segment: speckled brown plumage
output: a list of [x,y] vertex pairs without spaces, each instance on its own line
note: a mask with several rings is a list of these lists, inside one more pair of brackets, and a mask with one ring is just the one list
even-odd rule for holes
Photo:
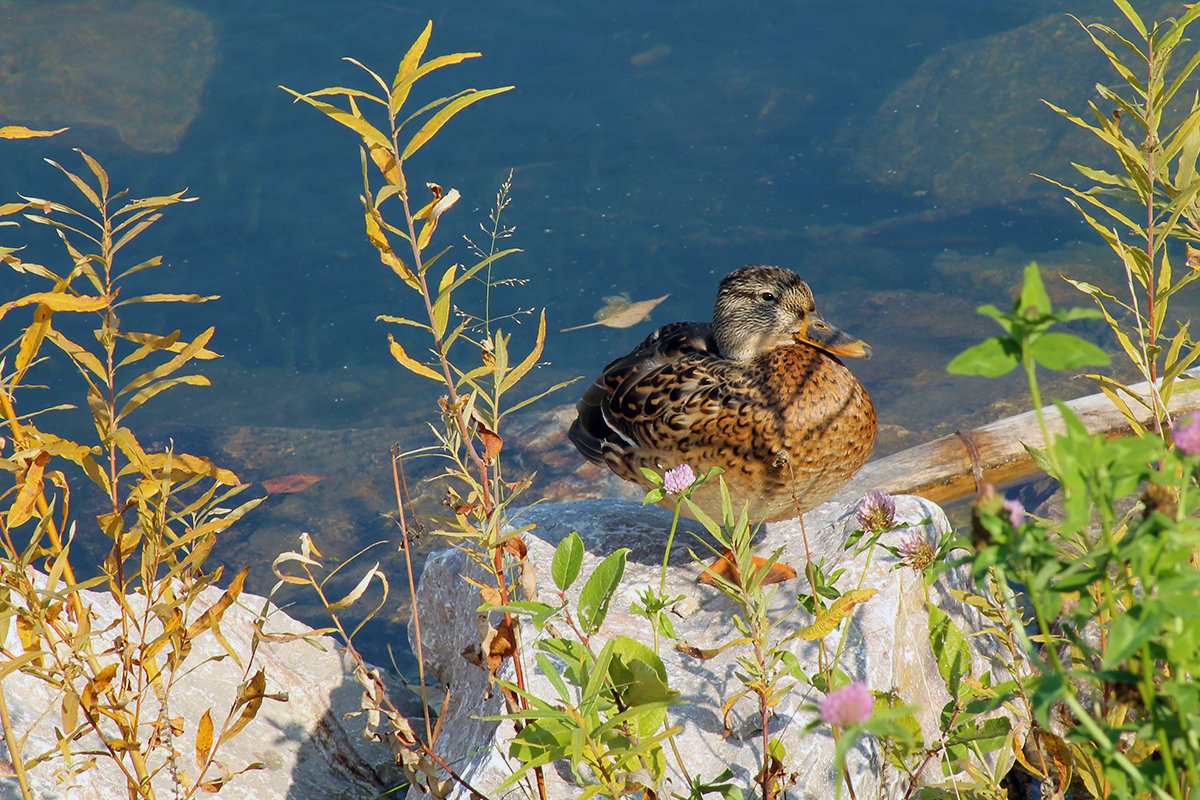
[[[583,455],[627,480],[649,487],[642,466],[660,473],[686,462],[699,474],[720,466],[736,507],[748,501],[753,521],[791,518],[829,498],[854,475],[870,455],[876,432],[875,410],[867,392],[837,356],[867,357],[868,346],[828,325],[817,312],[810,289],[794,272],[776,267],[750,266],[735,270],[721,282],[713,323],[673,323],[656,330],[630,354],[609,364],[580,400],[568,435]],[[720,519],[720,498],[716,480],[694,493],[693,499],[709,515]],[[673,507],[674,498],[667,498],[662,505]]]

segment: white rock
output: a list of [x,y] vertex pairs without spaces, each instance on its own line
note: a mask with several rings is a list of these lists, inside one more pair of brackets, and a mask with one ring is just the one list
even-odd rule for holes
[[[867,564],[867,556],[852,557],[841,548],[848,534],[857,528],[853,507],[826,505],[805,516],[812,560],[825,560],[825,575],[845,569],[837,584],[842,591],[861,585],[879,592],[854,612],[838,667],[875,691],[895,690],[905,702],[915,705],[926,742],[938,742],[938,715],[949,698],[930,649],[923,579],[878,546]],[[448,687],[451,697],[436,750],[476,789],[490,798],[523,796],[521,787],[499,795],[494,789],[513,771],[505,756],[514,728],[485,719],[504,712],[499,692],[487,698],[485,673],[460,657],[463,650],[477,645],[476,620],[480,594],[461,579],[464,573],[480,577],[474,564],[458,549],[434,554],[427,562],[418,591],[425,661],[432,678]],[[544,504],[525,510],[516,523],[538,525],[525,539],[537,572],[540,600],[553,603],[550,563],[555,545],[573,530],[581,534],[587,550],[580,579],[568,594],[573,609],[582,583],[603,557],[621,547],[630,548],[625,578],[613,599],[605,625],[593,642],[597,650],[607,638],[624,635],[654,646],[648,621],[628,611],[640,588],[658,585],[671,515],[664,510],[619,500],[590,500],[564,504]],[[660,648],[671,686],[685,703],[669,710],[668,721],[685,727],[676,742],[690,775],[711,780],[727,766],[735,772],[735,781],[755,795],[753,778],[762,764],[761,734],[755,701],[748,696],[734,706],[734,733],[725,739],[720,704],[743,687],[734,675],[738,647],[704,662],[674,651],[667,641]],[[833,742],[827,725],[806,736],[803,732],[813,713],[801,705],[820,702],[822,693],[802,685],[776,709],[769,730],[785,744],[796,783],[787,796],[826,800],[838,795]],[[707,559],[708,549],[684,531],[703,532],[699,524],[681,519],[667,576],[667,595],[684,594],[696,601],[687,615],[672,618],[677,634],[694,646],[711,648],[738,636],[731,620],[737,607],[714,588],[696,584],[700,571],[686,552],[689,547]],[[848,767],[858,798],[899,798],[908,788],[903,776],[883,758],[874,740],[867,738],[848,754]],[[781,559],[803,575],[806,549],[796,521],[770,525],[755,543],[761,556],[783,547]],[[977,614],[950,597],[949,588],[967,588],[969,578],[962,571],[950,573],[929,589],[929,598],[969,635],[983,627]],[[899,497],[896,520],[909,522],[932,544],[949,527],[942,509],[918,497]],[[567,783],[571,772],[561,766],[545,770],[549,798],[577,797],[581,790]],[[780,585],[772,605],[781,615],[808,584],[803,578]],[[816,673],[818,643],[797,640],[790,646],[810,674]],[[544,697],[555,696],[529,657],[523,670],[533,691]],[[687,794],[686,784],[668,750],[668,791]],[[774,633],[779,638],[813,621],[799,610]],[[942,766],[935,760],[926,766],[923,779],[938,781]],[[521,630],[527,653],[538,632],[527,624]],[[894,546],[903,533],[891,532],[882,540]],[[501,673],[506,680],[513,680],[511,660]],[[460,786],[451,797],[466,798],[470,794]],[[830,652],[837,646],[836,635],[824,642]],[[976,655],[976,674],[987,668]]]
[[[265,670],[267,694],[286,693],[287,701],[265,699],[255,719],[219,750],[218,758],[235,771],[252,762],[262,762],[266,768],[238,775],[219,793],[221,798],[264,800],[324,798],[347,800],[373,797],[402,781],[388,747],[362,738],[363,717],[343,718],[359,710],[362,691],[343,662],[340,650],[331,637],[317,637],[314,641],[264,642],[259,645],[251,674],[259,667]],[[243,669],[227,657],[181,673],[169,698],[169,717],[184,719],[185,732],[174,738],[179,767],[196,776],[195,734],[200,717],[211,707],[213,720],[220,726],[243,678]],[[5,675],[2,686],[17,737],[28,736],[22,751],[26,760],[55,747],[54,725],[60,725],[60,699],[48,685],[23,673]],[[128,796],[124,777],[108,759],[100,758],[97,767],[69,777],[61,759],[43,763],[28,772],[36,798],[79,800],[111,800]],[[263,607],[264,599],[247,593],[227,610],[220,631],[243,658],[247,657],[256,614]],[[108,643],[119,629],[107,630],[115,617],[115,605],[108,593],[82,592],[84,603],[93,608],[92,628]],[[273,607],[266,630],[275,634],[306,634],[312,630]],[[194,665],[225,652],[211,635],[198,637],[186,665]],[[142,693],[143,719],[154,721],[160,707],[151,688]],[[154,780],[158,798],[176,796],[167,767]],[[219,600],[222,591],[211,587],[199,597],[196,614]],[[11,654],[23,652],[14,623],[10,625],[5,646]],[[0,781],[0,799],[21,797],[15,780]],[[80,747],[97,745],[95,736],[81,740]],[[150,763],[151,770],[165,763],[161,754]],[[144,607],[139,597],[129,599],[134,609]],[[220,773],[210,769],[205,778],[217,778]]]

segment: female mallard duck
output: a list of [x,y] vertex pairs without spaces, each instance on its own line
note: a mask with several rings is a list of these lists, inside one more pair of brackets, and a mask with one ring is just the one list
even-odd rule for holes
[[[817,313],[811,290],[794,272],[779,267],[751,265],[732,271],[720,284],[712,323],[673,323],[657,329],[630,354],[609,364],[581,398],[568,436],[586,459],[605,466],[624,479],[651,487],[641,468],[661,473],[686,462],[699,474],[719,466],[736,508],[748,502],[751,521],[769,521],[794,517],[828,499],[856,473],[871,453],[876,433],[876,414],[869,394],[838,357],[870,357],[869,346],[831,326]],[[700,487],[691,498],[710,517],[721,519],[719,484],[715,479]],[[673,508],[675,498],[667,497],[661,504]]]

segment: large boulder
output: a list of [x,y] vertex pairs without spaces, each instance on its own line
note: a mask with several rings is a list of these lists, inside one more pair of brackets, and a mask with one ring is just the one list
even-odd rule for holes
[[[939,716],[949,697],[931,649],[924,578],[878,546],[870,557],[844,552],[846,536],[858,527],[854,506],[827,504],[805,516],[808,548],[815,563],[823,560],[827,576],[844,569],[836,584],[843,590],[860,586],[878,593],[855,610],[838,667],[876,691],[893,691],[905,702],[914,704],[925,742],[939,741]],[[478,643],[476,625],[480,594],[462,578],[481,575],[462,549],[435,554],[427,562],[418,593],[424,659],[431,678],[447,687],[450,695],[436,750],[474,788],[490,798],[520,795],[523,790],[497,794],[496,787],[512,772],[507,754],[513,726],[487,719],[504,711],[499,691],[490,694],[485,673],[461,656]],[[659,585],[664,547],[671,520],[669,512],[620,500],[592,500],[532,507],[521,514],[519,524],[537,524],[525,538],[542,602],[553,602],[550,563],[556,544],[572,531],[578,532],[586,546],[582,577],[618,547],[630,548],[625,577],[613,598],[604,628],[591,641],[597,650],[607,638],[624,635],[653,646],[649,623],[628,610],[642,587]],[[685,703],[671,708],[667,720],[684,728],[675,742],[690,775],[711,780],[728,765],[740,785],[750,787],[762,761],[761,737],[756,704],[749,695],[733,706],[730,735],[724,736],[721,703],[743,688],[734,674],[741,651],[737,646],[703,662],[675,651],[669,642],[661,647],[670,685]],[[820,691],[799,687],[777,707],[769,730],[788,748],[787,771],[797,780],[788,797],[832,798],[838,791],[833,742],[827,725],[805,736]],[[707,551],[682,529],[702,530],[683,520],[666,578],[666,593],[688,596],[674,625],[679,636],[695,647],[710,648],[737,638],[734,604],[713,587],[696,584],[701,571],[685,550]],[[849,753],[848,766],[858,798],[901,797],[908,786],[869,737]],[[913,527],[885,534],[882,543],[894,545],[911,531],[934,544],[949,525],[940,507],[917,497],[897,497],[897,520]],[[980,618],[951,596],[951,589],[968,587],[969,576],[954,570],[928,588],[928,602],[944,610],[968,636],[984,627]],[[795,521],[770,525],[757,543],[760,554],[782,548],[781,560],[803,573],[807,545]],[[578,795],[566,769],[546,769],[548,796],[559,799]],[[819,642],[797,639],[788,645],[810,675],[816,672]],[[795,604],[796,591],[806,592],[806,581],[800,577],[776,592],[773,611],[780,617]],[[523,671],[532,690],[545,698],[555,694],[529,658]],[[810,624],[813,618],[800,611],[787,617],[774,632],[776,640]],[[669,755],[667,762],[670,791],[687,794],[686,784]],[[944,774],[936,758],[921,775],[934,783]],[[522,635],[526,648],[539,636],[533,627],[525,624]],[[990,668],[976,653],[975,675]],[[825,640],[827,652],[836,651],[836,633]],[[511,661],[504,666],[500,677],[513,680]],[[567,592],[574,608],[579,586]],[[469,797],[460,786],[451,797]]]
[[[219,727],[242,682],[259,668],[265,671],[267,696],[254,719],[234,738],[219,748],[218,757],[232,772],[259,761],[264,768],[237,775],[221,792],[220,797],[262,800],[356,800],[374,797],[402,782],[389,748],[363,737],[362,692],[334,639],[319,635],[260,598],[246,593],[225,612],[219,630],[249,669],[239,666],[210,634],[199,636],[169,695],[168,718],[183,720],[183,730],[170,743],[179,754],[175,768],[196,774],[195,750],[197,725],[207,709]],[[22,755],[27,761],[56,747],[55,727],[60,725],[61,695],[45,683],[20,671],[3,676],[2,688],[16,736],[23,741]],[[72,768],[58,757],[33,767],[28,774],[35,797],[80,800],[110,800],[127,796],[126,779],[110,760],[99,757],[94,768],[80,769],[87,757],[76,755]],[[120,632],[115,603],[108,593],[82,591],[82,603],[91,608],[93,639],[102,661],[111,661],[113,640]],[[149,763],[150,770],[161,768],[154,782],[157,797],[176,797],[169,766],[160,749]],[[258,617],[264,607],[268,609],[267,631],[283,640],[260,642],[251,662],[250,647]],[[147,686],[139,695],[143,719],[153,723],[162,708],[153,690]],[[15,655],[23,651],[16,623],[8,625],[6,652]],[[210,586],[198,598],[197,613],[219,601],[222,591]],[[0,799],[13,800],[22,796],[15,781],[0,781]],[[75,750],[101,749],[91,734],[75,744]],[[143,607],[139,596],[126,600],[135,611]],[[205,780],[217,778],[221,772],[210,769]]]

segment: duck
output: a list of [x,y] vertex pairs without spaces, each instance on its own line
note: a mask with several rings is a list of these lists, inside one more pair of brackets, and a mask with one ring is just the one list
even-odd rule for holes
[[[777,266],[749,265],[731,271],[719,284],[712,322],[675,322],[656,329],[630,353],[609,363],[578,402],[567,436],[584,458],[648,490],[657,486],[642,469],[661,474],[686,463],[698,476],[720,467],[720,480],[708,480],[694,490],[689,499],[706,515],[719,521],[723,518],[719,483],[725,482],[736,514],[744,505],[752,522],[767,522],[798,517],[831,497],[855,475],[872,453],[877,429],[876,409],[865,387],[843,363],[843,358],[870,358],[870,345],[829,324],[817,311],[813,292],[795,271]],[[667,494],[658,504],[674,510],[677,497]],[[685,502],[681,512],[696,518]]]

